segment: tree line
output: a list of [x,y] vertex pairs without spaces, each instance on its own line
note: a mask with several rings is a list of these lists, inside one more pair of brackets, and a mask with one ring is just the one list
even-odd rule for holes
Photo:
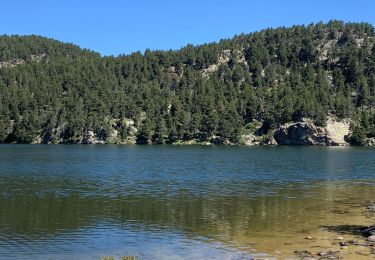
[[[375,31],[372,25],[365,23],[346,23],[339,21],[331,21],[325,24],[321,23],[285,28],[268,29],[249,34],[243,34],[214,43],[195,46],[189,45],[179,50],[138,52],[126,55],[104,57],[97,53],[77,46],[38,36],[0,36],[0,142],[32,143],[38,136],[41,142],[77,143],[88,130],[93,131],[99,139],[107,141],[115,129],[122,141],[133,135],[137,143],[152,143],[159,144],[190,140],[238,143],[242,134],[249,130],[253,122],[261,122],[259,134],[265,134],[283,123],[309,118],[319,125],[324,125],[328,116],[352,119],[352,143],[361,145],[365,137],[374,137],[375,73]],[[125,119],[132,119],[138,131],[132,131]]]

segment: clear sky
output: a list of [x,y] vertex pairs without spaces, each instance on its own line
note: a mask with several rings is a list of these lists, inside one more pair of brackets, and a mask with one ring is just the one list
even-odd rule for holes
[[147,48],[154,49],[177,49],[189,43],[196,44],[215,41],[242,33],[247,33],[270,27],[287,26],[336,19],[347,21],[362,21],[371,23],[375,25],[375,0],[259,0],[255,1],[247,0],[144,0],[122,1],[116,0],[0,0],[0,34],[35,34],[53,38],[66,42],[71,42],[99,52],[104,55],[117,55],[123,53],[130,53],[138,50],[143,51]]

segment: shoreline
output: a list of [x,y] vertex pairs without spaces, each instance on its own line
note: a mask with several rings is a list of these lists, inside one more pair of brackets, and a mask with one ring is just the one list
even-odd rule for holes
[[349,144],[341,145],[336,145],[306,144],[250,144],[252,145],[236,143],[226,144],[219,144],[207,142],[198,142],[192,143],[186,142],[186,143],[156,144],[152,144],[124,143],[105,143],[107,142],[99,143],[73,143],[65,142],[63,143],[0,143],[0,145],[100,145],[111,145],[134,146],[204,146],[227,147],[263,147],[261,146],[268,147],[374,147],[374,145],[353,145]]

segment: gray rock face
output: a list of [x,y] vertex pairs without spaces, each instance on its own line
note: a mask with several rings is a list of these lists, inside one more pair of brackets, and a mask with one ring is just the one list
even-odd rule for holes
[[249,135],[244,135],[243,138],[243,144],[249,146],[258,145],[262,144],[261,143],[258,139],[256,135],[252,134],[247,134]]
[[274,133],[274,137],[278,145],[316,145],[339,146],[348,145],[348,143],[344,140],[349,133],[349,122],[338,122],[331,118],[327,120],[327,125],[324,127],[316,126],[313,122],[309,120],[305,120],[301,122],[294,123],[290,123],[283,125],[276,129]]
[[98,139],[93,131],[86,131],[84,134],[82,143],[85,144],[103,144],[104,142],[105,141],[101,140]]
[[275,130],[274,137],[276,141],[279,145],[315,145],[319,143],[325,144],[324,136],[317,136],[317,129],[306,123],[300,122],[293,124],[287,124]]

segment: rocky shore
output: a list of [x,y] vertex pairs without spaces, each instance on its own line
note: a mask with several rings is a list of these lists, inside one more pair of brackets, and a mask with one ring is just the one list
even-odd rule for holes
[[[287,123],[269,131],[266,135],[259,134],[259,129],[257,129],[253,132],[243,136],[243,145],[307,145],[330,146],[346,146],[350,145],[351,132],[350,127],[350,119],[339,120],[331,116],[327,121],[325,126],[319,126],[309,119],[304,119],[299,122],[293,122]],[[370,146],[375,142],[370,138],[364,142]]]
[[[299,259],[306,260],[312,260],[335,259],[370,259],[375,258],[375,235],[372,235],[371,235],[361,240],[345,240],[343,236],[339,236],[332,240],[332,249],[323,251],[313,252],[306,250],[298,250],[294,251],[295,256]],[[311,236],[308,236],[304,239],[312,240],[315,238]],[[355,253],[349,254],[345,254],[350,250]],[[375,234],[375,230],[375,226],[374,226],[368,228],[373,229]],[[359,229],[358,232],[362,232]],[[335,248],[339,248],[338,250]]]
[[[330,241],[333,248],[326,250],[313,252],[312,250],[295,250],[294,253],[297,259],[308,260],[338,259],[375,259],[375,225],[366,227],[350,226],[342,226],[339,230],[335,230],[338,234],[338,236],[333,238]],[[373,217],[375,213],[375,205],[373,204],[366,207],[366,213],[369,217]],[[311,235],[305,236],[305,240],[313,241],[318,239]],[[356,239],[347,239],[345,234],[349,234],[356,235]]]
[[[252,122],[245,126],[237,142],[214,135],[208,137],[204,140],[195,139],[187,140],[177,140],[170,144],[181,145],[243,145],[247,146],[262,145],[293,145],[316,146],[349,146],[352,136],[351,123],[351,119],[345,119],[339,120],[334,117],[328,117],[325,126],[318,125],[311,119],[305,118],[298,122],[291,122],[265,130],[263,122],[259,121]],[[80,135],[73,140],[66,140],[62,138],[63,127],[53,129],[52,134],[48,134],[42,133],[33,139],[32,144],[57,144],[64,143],[87,144],[137,144],[138,135],[142,124],[133,122],[134,120],[125,118],[120,121],[112,119],[110,122],[111,127],[105,131],[110,134],[102,135],[100,131],[94,131],[90,129],[83,129]],[[363,146],[375,146],[375,138],[364,138]],[[122,136],[119,126],[126,128],[126,136]],[[9,133],[11,135],[12,128],[10,127]]]

